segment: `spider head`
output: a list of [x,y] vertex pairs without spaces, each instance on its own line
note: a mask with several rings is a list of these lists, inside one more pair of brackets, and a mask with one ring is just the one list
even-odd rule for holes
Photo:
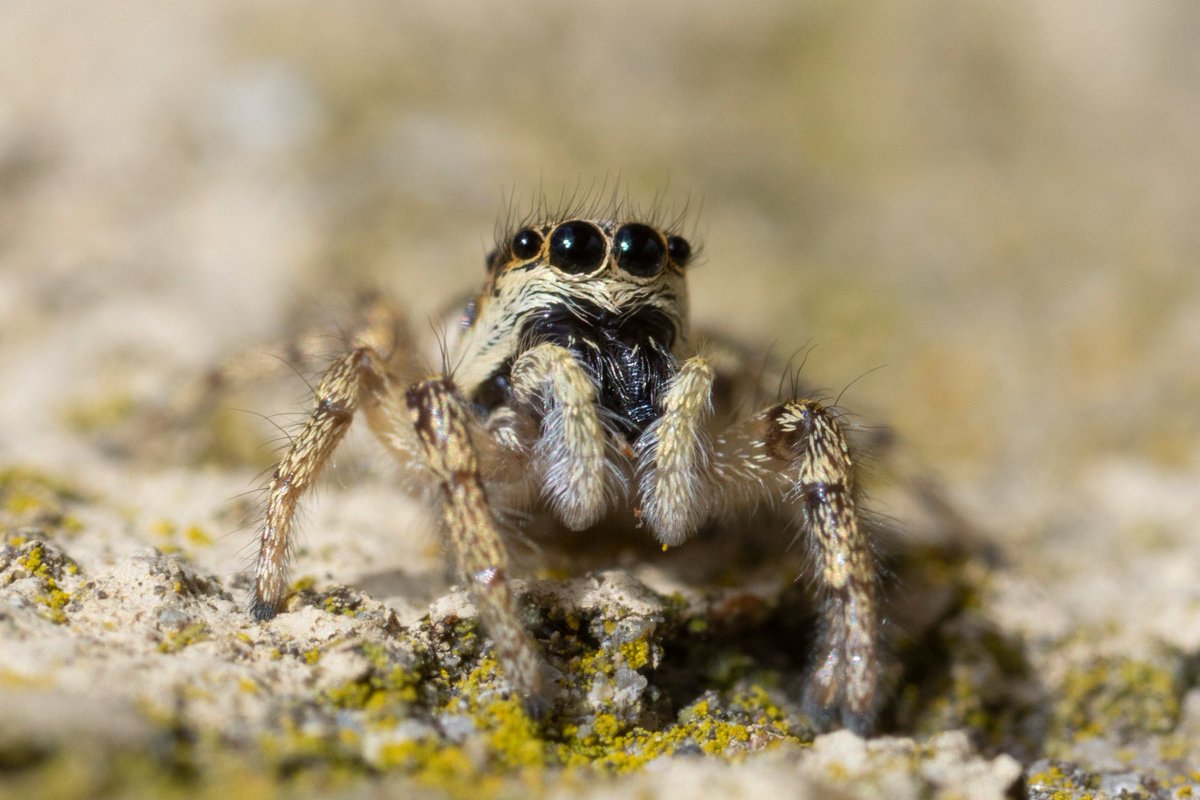
[[466,321],[465,356],[471,367],[479,366],[479,384],[503,380],[508,366],[524,349],[546,342],[568,348],[596,379],[600,402],[632,437],[657,416],[655,401],[662,386],[675,374],[677,354],[685,347],[687,334],[687,301],[685,271],[693,252],[685,238],[638,221],[571,218],[524,227],[505,237],[488,259],[488,278]]
[[493,251],[488,260],[489,273],[496,273],[545,266],[563,278],[595,278],[607,273],[612,277],[622,277],[639,283],[656,279],[668,272],[682,273],[692,254],[690,244],[681,236],[665,233],[653,226],[638,222],[616,222],[609,220],[570,219],[520,229]]
[[572,218],[523,227],[504,237],[488,259],[488,277],[465,326],[493,336],[511,330],[527,340],[530,327],[542,316],[575,317],[582,323],[600,322],[607,327],[621,327],[627,319],[652,313],[666,319],[670,335],[657,339],[669,349],[684,342],[687,331],[686,268],[692,258],[692,248],[683,237],[637,221]]

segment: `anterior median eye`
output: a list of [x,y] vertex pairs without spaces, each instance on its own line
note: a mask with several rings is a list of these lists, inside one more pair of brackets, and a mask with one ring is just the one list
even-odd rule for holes
[[691,246],[687,240],[679,236],[669,236],[667,242],[668,254],[673,262],[680,267],[685,266],[690,259],[692,254]]
[[556,227],[550,238],[550,264],[566,273],[579,274],[591,272],[601,265],[606,253],[606,245],[602,233],[593,225],[584,221],[577,220],[564,223]]
[[640,223],[630,223],[621,227],[614,238],[615,258],[621,269],[633,275],[641,277],[650,277],[659,273],[663,269],[665,251],[662,237],[654,228]]
[[531,229],[524,229],[513,235],[511,246],[511,250],[514,257],[523,260],[527,260],[537,256],[541,249],[543,238],[538,232]]

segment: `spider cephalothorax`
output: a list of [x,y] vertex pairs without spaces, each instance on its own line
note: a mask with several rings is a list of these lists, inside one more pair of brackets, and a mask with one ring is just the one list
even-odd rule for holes
[[[667,236],[647,224],[606,221],[568,220],[556,224],[521,229],[490,256],[488,281],[471,307],[460,355],[463,367],[455,376],[463,392],[486,411],[508,401],[512,362],[517,353],[548,343],[568,350],[594,380],[604,416],[631,444],[657,416],[657,398],[678,369],[676,355],[687,348],[686,284],[683,273],[692,253],[683,237]],[[477,366],[493,365],[491,372],[480,378]]]
[[683,270],[690,258],[690,248],[682,237],[668,236],[645,224],[607,221],[567,220],[555,224],[524,228],[514,234],[488,257],[488,280],[470,308],[458,356],[462,365],[454,374],[464,394],[486,405],[505,398],[495,390],[508,384],[513,356],[541,343],[557,344],[571,352],[598,382],[601,407],[610,412],[630,436],[641,432],[654,416],[655,398],[675,370],[676,354],[687,347],[687,297]]
[[823,622],[805,701],[816,717],[864,730],[875,712],[878,619],[874,566],[857,507],[852,456],[836,417],[815,400],[791,397],[722,427],[713,420],[714,388],[746,380],[698,351],[688,326],[686,274],[693,250],[683,237],[636,220],[567,218],[522,227],[503,236],[488,260],[487,278],[447,348],[453,375],[422,375],[397,317],[375,313],[348,353],[329,367],[319,387],[317,407],[274,474],[269,490],[256,576],[253,612],[261,619],[275,614],[284,598],[287,548],[296,503],[361,409],[380,440],[425,483],[435,489],[451,550],[460,573],[471,583],[480,614],[511,684],[534,709],[553,701],[554,692],[535,642],[522,627],[507,580],[507,562],[495,506],[544,507],[566,527],[584,529],[623,505],[663,544],[680,544],[715,515],[733,516],[765,499],[782,508],[813,542]]

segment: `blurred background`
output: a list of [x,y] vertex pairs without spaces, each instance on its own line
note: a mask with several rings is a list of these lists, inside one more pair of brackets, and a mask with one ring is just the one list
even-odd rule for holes
[[332,289],[378,284],[421,320],[480,279],[496,221],[542,191],[549,198],[616,184],[636,204],[686,205],[705,258],[692,277],[695,320],[787,354],[811,346],[805,378],[835,393],[858,378],[842,403],[897,427],[907,446],[1001,528],[1041,512],[1102,464],[1133,463],[1157,476],[1193,476],[1198,468],[1200,364],[1200,5],[1191,0],[1138,5],[1111,0],[862,2],[510,3],[493,7],[462,1],[241,3],[119,1],[73,5],[7,1],[0,11],[0,456],[8,460],[67,460],[80,446],[70,423],[73,408],[115,396],[148,401],[236,349],[269,339]]

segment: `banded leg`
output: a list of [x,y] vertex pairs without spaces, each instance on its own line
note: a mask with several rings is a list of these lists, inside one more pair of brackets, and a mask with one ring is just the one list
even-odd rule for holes
[[705,359],[698,356],[685,361],[660,398],[661,415],[638,440],[641,508],[641,517],[663,544],[675,546],[682,543],[704,522],[712,509],[708,500],[712,495],[707,486],[708,442],[704,425],[712,410],[712,389],[716,373]]
[[374,405],[385,392],[387,378],[382,359],[370,347],[358,347],[333,363],[324,374],[317,389],[317,406],[277,467],[270,483],[256,566],[251,614],[258,620],[268,620],[277,613],[286,593],[288,560],[293,519],[298,501],[322,469],[350,426],[356,411],[365,404]]
[[344,316],[353,321],[348,344],[346,331],[325,325],[306,325],[279,339],[256,343],[226,356],[206,371],[175,383],[164,398],[137,405],[136,412],[96,433],[106,447],[140,460],[159,462],[202,461],[257,463],[264,434],[247,414],[233,411],[234,406],[258,405],[261,398],[247,399],[246,394],[278,386],[281,380],[326,369],[333,359],[328,352],[333,342],[339,356],[356,347],[370,347],[385,360],[393,376],[412,376],[416,364],[411,340],[404,317],[378,294],[368,293],[329,301],[335,307],[350,305]]
[[591,377],[566,348],[552,344],[543,344],[524,351],[512,366],[511,378],[514,396],[520,403],[536,405],[540,402],[544,411],[535,452],[545,466],[545,493],[560,520],[571,529],[581,530],[597,522],[605,515],[611,499],[614,478],[612,463],[606,452],[608,439],[597,411],[596,387]]
[[735,493],[756,492],[778,482],[777,466],[783,466],[786,482],[782,487],[784,500],[796,510],[799,522],[815,553],[817,583],[821,592],[821,623],[813,669],[806,684],[805,705],[815,720],[823,726],[837,718],[844,727],[866,733],[873,723],[878,666],[879,614],[876,593],[876,572],[872,551],[856,504],[852,455],[840,425],[828,410],[812,400],[796,400],[773,407],[715,440],[713,469],[714,489]]
[[470,413],[456,394],[451,380],[442,377],[417,384],[407,392],[407,402],[426,465],[442,493],[441,511],[458,571],[470,588],[484,627],[495,643],[498,658],[510,683],[525,701],[527,709],[536,717],[547,709],[552,695],[547,671],[534,642],[522,623],[507,578],[508,561],[501,536],[489,505],[469,427]]

